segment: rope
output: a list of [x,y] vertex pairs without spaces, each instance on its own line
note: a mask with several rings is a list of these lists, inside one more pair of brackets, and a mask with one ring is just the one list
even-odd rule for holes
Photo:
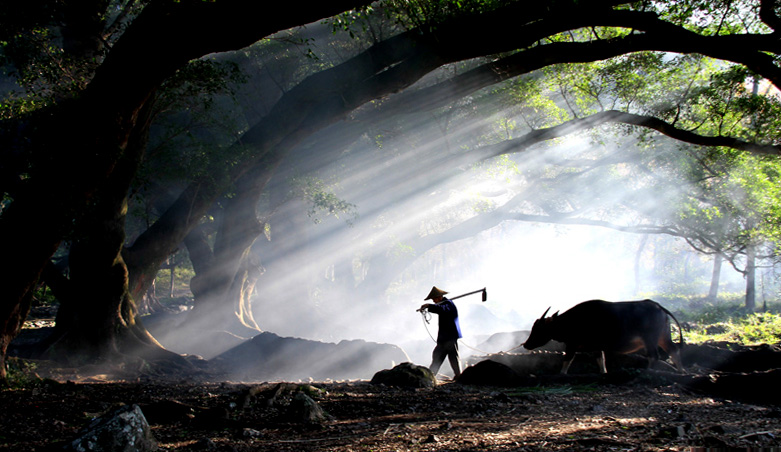
[[[512,351],[522,347],[523,343],[513,348],[506,351],[502,351],[494,353],[490,353],[476,348],[469,345],[463,342],[462,339],[461,345],[485,355],[497,354],[508,353]],[[436,339],[435,339],[428,328],[428,324],[430,323],[431,313],[425,310],[422,310],[421,313],[425,328],[430,338],[436,343]]]
[[430,323],[431,314],[429,312],[425,310],[421,310],[420,313],[421,311],[422,318],[424,322],[424,326],[428,334],[435,343],[436,343],[436,339],[433,337],[428,328],[428,324]]

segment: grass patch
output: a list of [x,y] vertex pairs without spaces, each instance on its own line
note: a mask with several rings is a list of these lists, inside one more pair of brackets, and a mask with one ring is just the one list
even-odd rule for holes
[[[721,342],[732,342],[743,345],[774,344],[781,341],[781,302],[769,302],[763,312],[752,312],[745,308],[745,294],[737,293],[726,293],[719,296],[718,300],[712,301],[702,297],[654,294],[649,297],[657,301],[672,312],[684,328],[683,335],[687,343],[702,343],[710,341]],[[762,308],[765,303],[759,303],[757,308]],[[677,339],[677,329],[672,336]]]
[[591,392],[597,391],[597,385],[593,384],[586,384],[584,385],[577,385],[573,386],[569,385],[555,386],[550,386],[518,387],[506,392],[506,395],[511,396],[520,396],[532,394],[561,395],[566,395],[574,393]]
[[37,365],[36,363],[13,357],[6,358],[7,372],[7,376],[4,383],[7,388],[16,389],[22,389],[34,387],[40,384],[41,380],[36,373]]
[[690,343],[701,343],[709,341],[720,341],[735,342],[743,345],[772,344],[781,341],[781,316],[776,312],[767,312],[746,314],[742,316],[731,316],[723,321],[698,326],[684,333],[685,340]]
[[[189,285],[190,281],[195,275],[194,269],[188,267],[180,266],[175,268],[174,273],[173,298],[185,295],[191,295]],[[158,271],[155,282],[156,286],[156,294],[158,298],[170,298],[171,290],[171,272],[169,268]]]

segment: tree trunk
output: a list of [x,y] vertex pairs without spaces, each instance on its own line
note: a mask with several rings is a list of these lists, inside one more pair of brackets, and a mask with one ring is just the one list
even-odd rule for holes
[[714,257],[713,264],[712,275],[709,292],[707,298],[707,299],[714,303],[717,299],[719,291],[720,277],[723,261],[723,256],[720,254],[715,254]]
[[30,310],[33,293],[33,290],[27,290],[19,302],[12,305],[8,304],[4,304],[0,305],[0,321],[2,321],[0,333],[0,380],[5,380],[7,371],[6,368],[6,359],[7,349],[13,339],[21,330],[23,324]]
[[170,265],[170,271],[169,292],[169,298],[173,298],[174,296],[175,278],[175,274],[176,266],[172,258]]
[[69,296],[65,297],[63,309],[58,312],[55,336],[51,340],[47,354],[54,358],[82,361],[110,361],[131,354],[145,359],[167,357],[173,358],[173,354],[165,351],[137,320],[137,308],[129,293],[127,268],[121,254],[125,238],[124,224],[127,207],[127,189],[143,157],[149,117],[149,108],[139,119],[139,130],[135,133],[115,171],[113,176],[100,190],[100,200],[94,204],[88,215],[77,227],[78,239],[72,244],[69,259]]
[[634,291],[636,294],[640,292],[641,283],[640,266],[641,262],[642,254],[645,249],[649,236],[645,233],[642,237],[635,256],[634,265],[635,289]]
[[265,271],[257,258],[249,249],[242,258],[240,266],[227,297],[233,301],[234,310],[233,314],[241,326],[248,328],[253,331],[258,332],[263,331],[255,320],[252,308],[252,298],[255,288],[260,277]]
[[264,189],[282,160],[284,153],[278,152],[271,154],[265,162],[247,173],[237,182],[237,193],[227,204],[220,221],[213,249],[209,247],[203,227],[189,234],[185,242],[190,252],[196,274],[189,285],[195,298],[194,306],[187,319],[188,327],[202,328],[205,324],[214,329],[225,329],[241,336],[251,332],[259,332],[260,328],[253,317],[250,302],[257,280],[262,272],[260,265],[250,254],[252,245],[263,232],[263,226],[257,218],[257,206]]
[[[269,16],[266,5],[252,3],[194,2],[150,3],[127,29],[97,70],[88,87],[78,98],[40,113],[25,130],[25,153],[42,156],[40,166],[35,167],[23,189],[16,194],[0,220],[0,235],[15,243],[5,250],[5,258],[15,264],[4,275],[3,285],[5,294],[0,304],[0,358],[3,362],[7,348],[26,317],[33,291],[45,267],[74,221],[79,219],[101,185],[112,175],[136,124],[137,115],[150,99],[152,94],[165,79],[190,60],[211,53],[244,47],[274,32],[330,16],[360,4],[352,1],[337,1],[302,9],[292,4]],[[5,377],[5,366],[0,369],[0,377]],[[56,187],[57,196],[52,196],[52,187]]]
[[750,312],[754,311],[756,307],[755,284],[756,274],[755,249],[753,245],[748,245],[746,252],[746,258],[747,262],[746,269],[746,281],[745,304],[746,309]]

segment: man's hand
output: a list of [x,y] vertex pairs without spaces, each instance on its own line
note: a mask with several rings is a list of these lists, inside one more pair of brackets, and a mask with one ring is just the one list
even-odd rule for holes
[[416,311],[421,312],[427,309],[427,308],[432,305],[430,304],[426,303],[428,304],[424,304]]

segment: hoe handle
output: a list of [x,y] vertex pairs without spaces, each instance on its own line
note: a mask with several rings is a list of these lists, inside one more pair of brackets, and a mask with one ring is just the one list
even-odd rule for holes
[[482,301],[486,301],[487,297],[486,288],[482,289],[463,294],[454,297],[450,297],[450,300],[453,300],[481,292],[483,293],[483,296]]

